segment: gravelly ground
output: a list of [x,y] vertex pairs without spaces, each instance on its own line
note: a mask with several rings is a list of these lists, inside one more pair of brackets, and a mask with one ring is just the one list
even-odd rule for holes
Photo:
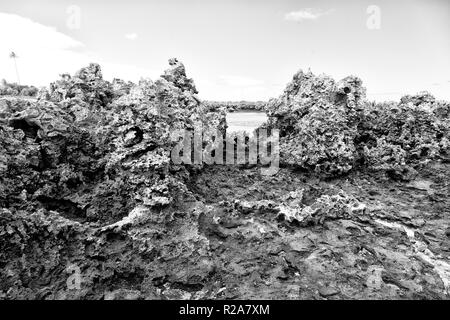
[[[261,178],[255,169],[239,170],[233,167],[225,168],[210,168],[197,177],[195,185],[196,191],[214,208],[212,216],[206,217],[200,223],[210,242],[214,263],[220,271],[218,280],[226,290],[222,292],[223,297],[231,298],[298,299],[324,298],[341,299],[345,298],[358,299],[402,298],[411,299],[445,299],[449,297],[450,262],[449,195],[449,164],[431,164],[416,180],[409,183],[397,182],[366,174],[356,174],[340,179],[322,181],[284,169],[274,178]],[[257,200],[267,199],[278,200],[284,193],[303,187],[307,192],[306,203],[323,194],[332,194],[341,189],[354,196],[367,206],[365,214],[351,219],[328,220],[322,225],[301,227],[278,221],[273,213],[261,212],[237,213],[231,209],[230,199]]]

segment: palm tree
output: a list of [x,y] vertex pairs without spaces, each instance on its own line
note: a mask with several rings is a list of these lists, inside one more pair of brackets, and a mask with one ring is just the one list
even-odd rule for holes
[[15,68],[18,82],[19,86],[20,85],[20,81],[19,74],[17,66],[17,62],[16,61],[17,56],[13,50],[10,54],[10,58],[14,59]]

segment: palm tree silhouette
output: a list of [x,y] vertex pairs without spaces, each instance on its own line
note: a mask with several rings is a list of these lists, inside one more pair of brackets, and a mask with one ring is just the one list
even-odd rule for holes
[[17,57],[16,53],[12,51],[10,54],[10,58],[14,59],[15,68],[18,82],[19,86],[20,84],[19,72],[18,71],[16,59]]

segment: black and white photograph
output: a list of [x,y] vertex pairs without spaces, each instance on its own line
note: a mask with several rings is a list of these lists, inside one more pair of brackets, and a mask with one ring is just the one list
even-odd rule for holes
[[277,300],[298,308],[308,301],[345,300],[450,300],[450,0],[165,0],[1,0],[0,5],[0,300],[114,300],[167,301],[166,310],[180,319],[246,318],[250,316],[266,319],[277,313]]

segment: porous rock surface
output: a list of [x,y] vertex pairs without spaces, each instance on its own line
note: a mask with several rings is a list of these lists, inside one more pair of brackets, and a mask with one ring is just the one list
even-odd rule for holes
[[325,75],[317,76],[310,72],[300,71],[293,78],[279,98],[270,100],[266,110],[271,119],[271,126],[280,129],[281,163],[312,171],[328,176],[337,176],[354,169],[362,167],[384,172],[395,178],[408,180],[414,177],[417,166],[435,159],[449,159],[450,125],[448,115],[448,103],[437,100],[426,92],[413,96],[404,96],[400,102],[372,103],[365,100],[365,90],[360,79],[351,75],[338,82]]
[[[226,108],[213,108],[199,100],[195,86],[181,62],[171,58],[169,68],[157,81],[143,80],[136,84],[115,80],[111,83],[103,79],[100,67],[93,63],[72,76],[66,75],[38,94],[36,99],[9,97],[0,100],[0,299],[200,299],[204,298],[315,299],[403,298],[416,299],[448,299],[450,282],[449,175],[449,104],[437,101],[426,93],[405,97],[398,103],[375,104],[366,101],[361,80],[353,76],[337,82],[328,77],[298,72],[280,98],[271,100],[265,107],[270,118],[269,128],[280,128],[282,169],[274,176],[263,176],[255,166],[175,165],[170,161],[170,152],[175,143],[170,134],[177,129],[193,130],[196,126],[224,130]],[[75,272],[80,275],[79,287],[71,286]]]

